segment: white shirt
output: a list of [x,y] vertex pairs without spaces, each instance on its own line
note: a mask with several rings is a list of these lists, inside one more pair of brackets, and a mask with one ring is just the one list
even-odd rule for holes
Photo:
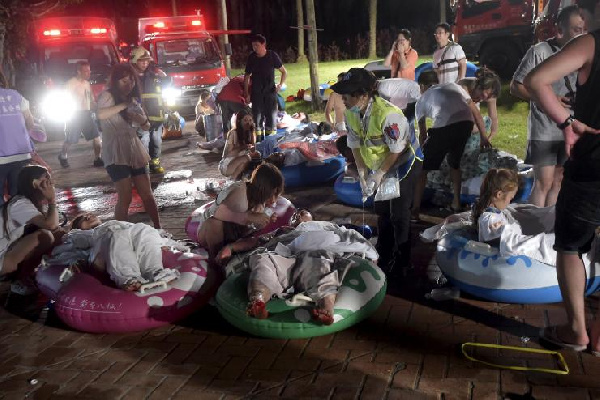
[[416,105],[416,115],[417,121],[427,116],[433,120],[433,128],[438,128],[464,121],[473,121],[473,116],[469,105],[471,99],[467,91],[459,85],[455,83],[448,83],[437,85],[432,87],[422,94]]
[[421,95],[418,83],[412,80],[401,78],[393,78],[379,81],[378,87],[378,91],[381,97],[387,100],[396,106],[404,110],[408,104],[415,102],[419,99]]
[[433,68],[438,70],[439,83],[457,82],[459,76],[459,66],[458,61],[467,58],[461,46],[453,42],[449,42],[445,47],[436,50],[433,55]]

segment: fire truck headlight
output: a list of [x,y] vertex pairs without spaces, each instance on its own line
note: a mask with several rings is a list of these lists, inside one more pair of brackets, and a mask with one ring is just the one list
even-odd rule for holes
[[173,106],[176,104],[176,100],[181,97],[181,89],[170,87],[169,88],[165,88],[162,93],[162,95],[163,99],[167,106]]
[[64,90],[57,90],[49,93],[42,102],[41,109],[44,116],[49,119],[56,122],[67,122],[72,118],[77,108],[75,100],[71,94]]

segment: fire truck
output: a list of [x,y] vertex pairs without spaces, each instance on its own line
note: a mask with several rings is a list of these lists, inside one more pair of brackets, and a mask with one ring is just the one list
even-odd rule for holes
[[211,90],[226,73],[225,65],[216,41],[206,28],[204,19],[202,15],[193,16],[159,17],[140,18],[138,22],[139,41],[152,55],[157,66],[165,72],[171,79],[171,86],[163,89],[162,93],[167,106],[171,109],[176,110],[185,115],[193,114],[200,93],[203,89]]
[[511,77],[526,51],[534,43],[534,21],[542,2],[538,0],[453,0],[451,4],[455,15],[454,38],[463,48],[469,60],[479,59],[480,63],[489,67],[505,78]]
[[91,86],[95,97],[105,87],[112,65],[122,61],[117,46],[117,36],[115,25],[110,19],[90,17],[52,17],[35,20],[35,41],[28,54],[29,69],[19,89],[30,101],[32,109],[36,117],[41,118],[50,136],[62,137],[65,122],[69,120],[76,109],[75,102],[63,88],[65,82],[76,75],[77,61],[89,61],[91,69]]
[[559,11],[566,7],[578,3],[574,0],[548,0],[535,22],[535,38],[540,41],[542,40],[546,40],[552,37],[556,34],[556,21]]

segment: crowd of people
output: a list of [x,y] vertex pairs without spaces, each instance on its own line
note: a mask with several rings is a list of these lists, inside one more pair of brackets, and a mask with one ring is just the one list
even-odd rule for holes
[[[429,172],[438,170],[445,159],[450,167],[453,197],[450,207],[453,212],[461,212],[461,160],[467,141],[476,136],[484,152],[500,129],[496,102],[502,89],[498,75],[483,65],[472,78],[466,78],[467,60],[461,46],[451,40],[451,26],[440,22],[434,32],[437,48],[433,54],[433,71],[425,71],[414,81],[418,53],[411,47],[411,32],[402,28],[384,62],[391,69],[391,79],[381,81],[362,67],[340,73],[325,108],[325,118],[336,139],[335,145],[359,183],[364,201],[374,195],[374,210],[378,217],[378,239],[374,250],[358,238],[357,242],[392,280],[411,267],[411,220],[420,219],[420,207]],[[588,252],[600,221],[600,135],[599,106],[593,96],[600,87],[600,39],[598,2],[591,1],[564,8],[558,16],[556,37],[530,47],[509,84],[512,95],[530,101],[526,162],[533,165],[535,184],[530,202],[539,207],[557,207],[553,237],[557,272],[568,320],[566,325],[542,330],[541,337],[567,348],[600,350],[600,320],[587,330],[583,297],[586,277],[580,255]],[[117,222],[105,225],[94,216],[80,216],[74,227],[87,231],[88,248],[103,242],[107,269],[119,287],[136,291],[142,283],[156,279],[173,280],[155,262],[134,268],[122,260],[142,259],[155,260],[161,255],[146,245],[143,257],[114,243],[118,234],[156,239],[156,230],[161,228],[159,212],[151,189],[149,174],[165,172],[160,162],[163,111],[159,87],[166,74],[152,64],[150,51],[140,47],[133,50],[131,62],[113,66],[106,88],[95,100],[89,85],[90,64],[82,60],[77,66],[77,75],[66,84],[76,99],[78,112],[65,129],[65,141],[59,157],[61,167],[69,168],[68,149],[82,136],[93,142],[95,167],[104,166],[118,194],[114,217]],[[223,154],[217,170],[231,181],[202,215],[197,234],[198,242],[218,264],[226,262],[234,252],[244,252],[256,247],[258,238],[247,238],[277,218],[266,212],[283,192],[285,181],[279,168],[289,153],[270,155],[257,147],[277,130],[277,96],[288,74],[277,52],[267,49],[265,36],[255,34],[243,76],[236,77],[223,84],[213,102],[208,92],[201,94],[197,107],[197,115],[212,115],[218,107],[223,118]],[[63,240],[65,230],[60,229],[54,184],[45,166],[29,165],[33,149],[29,135],[34,122],[26,99],[0,79],[0,97],[11,107],[0,110],[0,183],[7,185],[7,204],[1,195],[0,273],[19,275],[15,291],[21,291],[43,255]],[[252,271],[247,312],[253,317],[267,318],[265,304],[272,295],[294,280],[301,290],[314,293],[317,305],[314,317],[323,324],[333,323],[333,304],[339,281],[314,277],[330,276],[333,260],[311,275],[303,268],[290,273],[300,254],[286,255],[267,246],[263,253],[247,259]],[[519,187],[516,171],[494,168],[484,176],[479,199],[473,207],[472,218],[480,240],[497,246],[503,232],[516,223],[506,210]],[[150,232],[127,222],[133,187],[137,189],[155,229]],[[303,210],[285,232],[295,231],[294,240],[308,232],[335,231],[339,228],[315,222],[309,212]],[[487,129],[479,104],[486,103],[490,124]],[[275,84],[275,70],[280,72],[280,81]],[[286,275],[285,285],[276,277]]]

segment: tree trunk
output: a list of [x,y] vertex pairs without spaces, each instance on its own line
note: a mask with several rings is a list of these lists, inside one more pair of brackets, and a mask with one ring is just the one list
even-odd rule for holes
[[377,26],[377,6],[378,0],[369,0],[369,52],[368,58],[373,59],[377,58],[376,49],[376,40],[377,32],[376,34]]
[[302,62],[306,61],[306,58],[304,46],[304,29],[302,29],[304,22],[304,14],[303,9],[302,0],[296,0],[297,26],[301,29],[298,29],[298,51],[297,62]]
[[318,61],[316,21],[314,5],[313,0],[305,0],[308,30],[307,29],[308,37],[308,52],[311,87],[312,106],[313,112],[319,111],[321,107],[321,102],[319,90],[318,75]]
[[[227,34],[222,34],[224,35],[220,35],[220,39],[222,54],[226,55],[225,56],[225,61],[226,73],[229,77],[231,68],[231,58],[227,51],[229,44],[229,38]],[[219,25],[220,29],[224,30],[228,30],[227,9],[226,0],[220,0],[218,9],[219,15]]]
[[440,3],[440,22],[447,22],[446,19],[446,0],[440,0],[439,5]]

